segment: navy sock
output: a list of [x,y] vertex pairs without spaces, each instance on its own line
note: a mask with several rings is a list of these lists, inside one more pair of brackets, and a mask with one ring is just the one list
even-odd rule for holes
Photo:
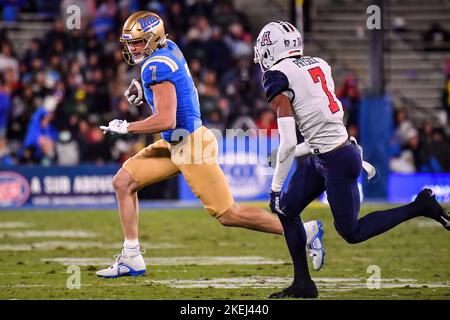
[[420,215],[420,210],[413,204],[409,204],[401,207],[386,210],[373,212],[368,214],[362,218],[359,219],[357,223],[357,228],[350,234],[341,235],[350,243],[357,243],[362,242],[375,236],[383,233],[393,228],[403,222]]
[[403,206],[391,209],[373,212],[359,219],[358,218],[360,206],[360,200],[358,187],[356,181],[336,184],[330,183],[327,186],[327,192],[328,198],[334,219],[334,224],[339,234],[349,243],[359,243],[385,232],[393,228],[403,222],[420,215],[424,209],[420,205],[414,202]]
[[277,214],[284,229],[284,234],[289,251],[293,262],[294,270],[294,284],[302,285],[302,284],[311,280],[308,267],[306,251],[306,242],[307,236],[301,220],[298,214],[290,215]]

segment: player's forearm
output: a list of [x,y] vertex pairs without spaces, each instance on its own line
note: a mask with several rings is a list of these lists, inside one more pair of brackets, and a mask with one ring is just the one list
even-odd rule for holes
[[311,148],[308,142],[306,142],[306,141],[302,143],[297,145],[295,148],[295,157],[300,157],[310,153],[311,152]]
[[292,165],[294,157],[294,152],[291,151],[290,154],[288,154],[283,162],[281,162],[277,160],[277,164],[272,181],[271,190],[276,192],[280,191],[284,183]]
[[157,133],[168,130],[174,129],[176,125],[176,120],[169,118],[171,117],[166,117],[159,114],[155,114],[141,121],[131,122],[128,127],[128,133]]
[[295,155],[295,150],[297,142],[296,138],[295,129],[295,122],[293,117],[282,117],[278,119],[278,128],[280,136],[280,144],[277,155],[277,162],[276,167],[272,181],[272,190],[277,192],[280,191],[289,172]]

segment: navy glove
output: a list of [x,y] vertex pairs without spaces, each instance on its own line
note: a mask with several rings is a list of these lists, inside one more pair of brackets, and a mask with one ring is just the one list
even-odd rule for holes
[[284,214],[280,208],[280,203],[281,191],[278,192],[272,191],[270,193],[270,208],[272,212],[272,213],[279,214]]

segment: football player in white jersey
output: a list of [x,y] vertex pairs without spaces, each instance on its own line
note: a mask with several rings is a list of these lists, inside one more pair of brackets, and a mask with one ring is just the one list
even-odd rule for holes
[[[263,77],[263,84],[267,99],[276,113],[280,140],[270,197],[270,209],[278,215],[282,223],[288,248],[292,257],[294,268],[294,279],[292,285],[285,289],[269,296],[271,298],[295,297],[300,298],[314,298],[318,296],[317,288],[310,276],[307,263],[305,250],[306,234],[299,215],[307,205],[326,191],[333,216],[336,230],[348,243],[358,243],[385,232],[405,221],[418,216],[424,216],[434,219],[450,231],[450,216],[436,200],[431,190],[427,189],[422,190],[413,202],[402,207],[371,213],[358,220],[360,198],[357,182],[363,163],[360,151],[356,143],[348,137],[343,121],[343,111],[341,102],[335,97],[334,84],[329,64],[321,58],[304,56],[302,36],[296,28],[288,22],[277,21],[265,25],[256,40],[255,51],[255,62],[259,63],[264,72]],[[286,190],[281,194],[281,188],[297,154],[311,154],[299,166],[289,182]],[[306,141],[297,146],[296,124]]]

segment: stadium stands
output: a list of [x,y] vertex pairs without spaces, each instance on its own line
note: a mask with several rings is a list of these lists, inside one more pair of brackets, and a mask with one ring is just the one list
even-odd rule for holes
[[[152,137],[137,136],[124,138],[106,137],[100,134],[99,125],[115,117],[122,117],[133,120],[148,116],[146,108],[128,108],[122,94],[132,79],[140,77],[137,70],[126,65],[122,58],[118,36],[121,24],[130,11],[141,9],[156,10],[164,17],[170,37],[179,43],[189,63],[189,67],[198,87],[204,121],[207,126],[219,129],[242,127],[273,129],[276,121],[269,114],[260,83],[261,71],[252,62],[253,54],[252,49],[255,33],[268,19],[288,19],[291,7],[284,1],[264,1],[264,5],[256,6],[249,0],[223,1],[90,1],[55,1],[20,2],[11,10],[4,9],[1,30],[0,96],[2,103],[0,122],[0,158],[2,164],[121,163],[141,146],[152,141]],[[449,132],[447,123],[448,101],[448,87],[446,83],[445,60],[449,58],[448,43],[450,4],[445,0],[431,0],[424,4],[418,0],[409,1],[397,0],[386,3],[384,17],[386,41],[385,70],[387,93],[392,97],[395,106],[405,111],[416,131],[409,131],[410,136],[418,136],[425,121],[431,121],[435,130],[443,130],[445,144]],[[336,92],[346,107],[346,118],[350,134],[358,136],[359,103],[368,86],[369,50],[368,32],[366,25],[368,1],[323,0],[310,2],[310,25],[305,33],[305,54],[324,57],[332,66],[337,86]],[[33,115],[44,114],[40,108],[50,113],[50,124],[58,133],[41,149],[38,143],[29,149],[24,143]],[[66,30],[61,15],[72,2],[81,6],[82,30]],[[398,157],[407,145],[396,143],[393,154]],[[424,141],[420,138],[420,150],[424,147]],[[448,168],[448,164],[441,164],[441,168]]]

